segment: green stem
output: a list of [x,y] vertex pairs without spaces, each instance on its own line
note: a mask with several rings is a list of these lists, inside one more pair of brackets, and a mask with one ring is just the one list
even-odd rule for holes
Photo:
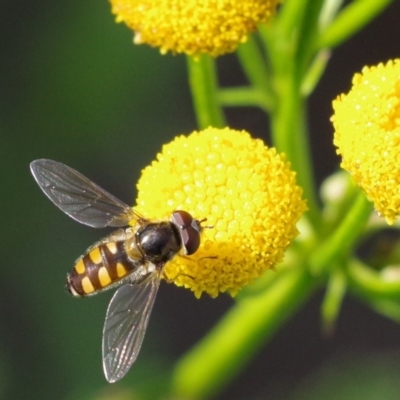
[[308,2],[304,12],[304,16],[299,22],[297,42],[295,46],[296,52],[294,56],[294,61],[299,78],[303,77],[308,69],[316,53],[315,47],[316,39],[319,35],[319,23],[318,23],[322,7],[323,7],[323,0],[313,0]]
[[[358,196],[360,191],[359,187],[355,185],[349,173],[344,170],[342,170],[330,176],[323,184],[321,191],[321,195],[324,206],[322,217],[324,222],[322,228],[319,232],[320,234],[320,238],[326,238],[332,234],[342,222],[348,213]],[[367,226],[365,232],[368,228]]]
[[319,17],[319,25],[320,31],[324,30],[325,28],[331,24],[342,5],[344,1],[345,0],[324,0],[324,4]]
[[250,106],[255,106],[267,111],[269,106],[268,98],[267,100],[264,92],[255,88],[249,87],[238,87],[222,89],[218,90],[218,100],[221,105],[228,106],[237,106],[241,107]]
[[322,305],[321,312],[322,314],[323,330],[327,336],[331,336],[333,332],[335,327],[336,321],[339,315],[343,299],[346,292],[347,286],[347,282],[346,277],[342,269],[336,268],[331,275],[329,279],[327,289]]
[[364,193],[360,191],[352,207],[334,233],[321,245],[315,251],[310,260],[310,268],[312,272],[317,275],[328,269],[342,256],[355,244],[366,224],[371,214],[373,208],[371,203],[366,197]]
[[358,0],[352,2],[341,12],[327,29],[323,32],[319,38],[318,43],[318,48],[332,48],[337,46],[360,30],[366,25],[375,17],[393,2],[395,0]]
[[383,299],[378,297],[368,298],[367,300],[372,307],[379,313],[389,318],[398,323],[400,323],[400,305],[397,300],[391,299]]
[[239,46],[237,53],[242,67],[252,88],[258,92],[262,93],[263,99],[263,108],[267,111],[272,108],[275,103],[274,95],[271,86],[271,79],[269,79],[267,66],[259,45],[257,43],[253,35],[251,35],[246,43]]
[[189,78],[197,121],[200,129],[204,129],[210,126],[221,128],[226,126],[226,124],[223,112],[217,100],[217,86],[218,88],[217,77],[215,67],[215,60],[209,56],[205,55],[201,55],[197,60],[190,56],[187,57],[188,64]]
[[256,296],[248,296],[243,298],[232,308],[209,334],[179,361],[175,369],[172,392],[175,398],[196,399],[204,399],[216,394],[229,381],[238,373],[253,355],[303,303],[314,287],[315,282],[303,267],[282,271],[276,278],[275,282],[268,286],[267,290]]
[[282,78],[279,93],[279,107],[271,115],[272,130],[273,143],[277,150],[286,154],[293,167],[297,174],[297,182],[303,188],[304,196],[307,200],[309,210],[306,215],[314,227],[317,227],[320,222],[320,216],[312,165],[312,161],[306,125],[305,106],[300,94],[300,89],[292,75],[288,74],[285,78]]
[[383,278],[381,274],[373,270],[358,260],[354,259],[349,263],[349,268],[346,270],[351,283],[357,289],[369,297],[373,298],[379,296],[383,296],[387,298],[393,298],[398,299],[400,295],[400,283],[397,279],[389,280]]
[[301,88],[301,93],[303,97],[308,97],[312,93],[324,72],[331,55],[330,51],[323,49],[317,53],[314,59],[304,77],[302,81]]
[[278,41],[282,38],[284,42],[291,40],[296,33],[294,32],[297,30],[299,22],[303,19],[304,15],[307,5],[310,0],[292,0],[283,2],[282,7],[275,22],[277,28],[279,32],[279,36]]

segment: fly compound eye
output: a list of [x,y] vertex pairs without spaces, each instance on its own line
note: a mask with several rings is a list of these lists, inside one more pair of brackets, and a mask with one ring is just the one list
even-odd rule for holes
[[199,247],[200,241],[201,227],[199,221],[195,220],[188,212],[181,210],[175,210],[172,215],[172,222],[179,228],[179,232],[182,240],[182,245],[185,251],[185,255],[190,255],[195,253]]

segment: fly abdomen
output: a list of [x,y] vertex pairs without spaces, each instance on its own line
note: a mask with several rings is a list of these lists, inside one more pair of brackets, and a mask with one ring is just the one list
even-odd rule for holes
[[138,268],[138,263],[128,258],[125,249],[124,241],[112,241],[103,243],[91,248],[82,256],[77,260],[74,267],[67,276],[67,290],[76,297],[91,295],[108,288],[119,281],[123,279]]

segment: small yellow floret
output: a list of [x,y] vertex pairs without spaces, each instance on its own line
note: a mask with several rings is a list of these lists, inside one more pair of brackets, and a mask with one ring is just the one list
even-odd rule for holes
[[150,218],[161,219],[169,218],[173,210],[181,209],[189,212],[197,219],[207,218],[202,236],[201,246],[195,254],[189,257],[176,257],[164,267],[166,276],[179,286],[190,288],[198,298],[203,291],[214,297],[227,290],[233,296],[244,286],[281,261],[285,250],[297,234],[296,223],[307,207],[302,199],[302,189],[296,185],[295,176],[284,156],[276,153],[276,149],[266,147],[262,141],[251,138],[247,132],[228,129],[209,128],[200,132],[194,132],[188,136],[180,136],[165,146],[152,164],[143,170],[138,185],[137,211]]
[[282,0],[147,0],[110,0],[117,22],[123,22],[135,32],[134,44],[146,43],[155,47],[159,47],[162,54],[172,51],[174,53],[185,53],[189,55],[197,55],[204,53],[216,56],[234,51],[239,44],[246,41],[248,34],[256,30],[258,24],[267,22],[275,12],[277,4]]
[[400,213],[400,60],[396,59],[373,67],[364,67],[361,74],[356,74],[353,78],[353,85],[349,93],[340,95],[333,103],[334,113],[332,120],[335,128],[334,143],[338,148],[337,153],[342,155],[342,167],[351,173],[355,181],[366,193],[368,197],[374,204],[375,208],[386,220],[389,224],[393,224],[396,218]]

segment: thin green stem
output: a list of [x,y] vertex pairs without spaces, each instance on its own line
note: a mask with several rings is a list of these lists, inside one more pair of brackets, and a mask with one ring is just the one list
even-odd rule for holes
[[324,205],[322,216],[324,222],[322,228],[319,232],[322,238],[326,238],[332,234],[342,222],[357,198],[359,194],[360,190],[354,183],[349,173],[345,170],[341,170],[330,176],[324,183],[321,189],[321,195]]
[[329,278],[327,289],[322,305],[321,311],[322,313],[323,330],[327,336],[331,336],[335,326],[336,321],[339,315],[343,299],[346,292],[347,286],[347,282],[346,277],[342,269],[336,268],[333,272]]
[[338,259],[349,251],[356,242],[365,226],[371,214],[373,208],[371,203],[366,197],[364,193],[360,191],[353,205],[341,223],[332,235],[321,245],[315,251],[310,260],[310,268],[313,274],[317,275],[329,270]]
[[375,17],[393,2],[395,0],[357,0],[349,4],[335,19],[332,23],[320,36],[318,42],[318,48],[332,48],[337,46],[360,30],[366,25]]
[[273,92],[271,86],[271,79],[268,79],[268,74],[267,65],[263,56],[260,47],[252,34],[246,43],[239,46],[237,53],[242,67],[253,89],[258,91],[263,94],[263,106],[267,111],[272,108],[275,102]]
[[320,31],[324,29],[329,25],[330,25],[332,21],[335,17],[338,11],[342,5],[344,1],[345,0],[324,0],[324,2],[319,18],[319,23]]
[[302,81],[301,88],[301,93],[303,97],[308,97],[312,93],[326,68],[328,62],[330,58],[331,52],[325,49],[321,49],[315,57],[313,61],[309,67]]
[[269,285],[267,290],[255,296],[247,296],[243,298],[231,309],[211,332],[187,354],[182,357],[175,369],[172,392],[176,398],[195,399],[204,399],[216,394],[229,381],[233,378],[255,353],[303,303],[315,286],[315,279],[312,279],[304,268],[287,269],[276,276],[276,281]]
[[400,283],[398,279],[388,280],[390,279],[384,279],[380,273],[373,270],[358,260],[354,259],[349,263],[348,269],[346,270],[351,283],[355,288],[359,290],[369,297],[383,296],[387,298],[394,298],[398,299],[400,295]]
[[299,87],[292,76],[287,75],[285,79],[282,78],[279,95],[279,106],[275,112],[271,113],[272,133],[273,143],[277,150],[286,154],[293,167],[297,174],[297,182],[303,188],[304,196],[307,200],[309,210],[307,216],[310,220],[314,228],[320,223],[320,216],[313,171],[311,154],[309,146],[308,132],[306,128],[305,106],[302,98],[299,92]]
[[[272,75],[276,104],[270,113],[271,123],[271,132],[273,144],[279,152],[285,153],[297,175],[297,181],[304,191],[304,195],[307,200],[309,209],[307,216],[315,230],[320,224],[320,213],[312,165],[312,161],[306,120],[305,101],[301,93],[301,87],[302,75],[299,70],[299,66],[296,60],[297,48],[297,33],[287,37],[281,37],[281,15],[276,22],[269,28],[263,27],[260,31],[262,40],[271,63]],[[307,2],[299,2],[303,8],[307,8]],[[284,7],[289,7],[289,3],[297,3],[290,0]],[[297,8],[293,5],[293,11]]]
[[309,67],[316,52],[315,48],[316,39],[318,36],[320,12],[323,6],[323,0],[313,0],[308,2],[304,15],[299,24],[298,36],[296,46],[295,61],[294,61],[299,79],[302,79]]
[[303,18],[307,4],[311,0],[292,0],[286,1],[283,4],[279,14],[275,21],[276,28],[279,32],[279,36],[278,41],[281,37],[285,43],[289,40],[292,40],[295,31],[298,27],[299,20]]
[[223,112],[217,100],[217,89],[218,85],[214,59],[207,55],[203,55],[195,60],[192,56],[187,56],[189,74],[189,78],[197,121],[200,129],[204,129],[210,126],[221,128],[226,126],[226,124]]
[[379,313],[389,318],[398,323],[400,323],[400,306],[399,302],[393,299],[383,299],[378,297],[368,298],[367,300],[372,307]]
[[217,98],[220,104],[224,106],[241,106],[239,107],[248,106],[255,106],[267,111],[269,106],[269,102],[266,97],[264,92],[255,88],[244,86],[246,87],[236,87],[232,88],[220,89],[218,92]]

